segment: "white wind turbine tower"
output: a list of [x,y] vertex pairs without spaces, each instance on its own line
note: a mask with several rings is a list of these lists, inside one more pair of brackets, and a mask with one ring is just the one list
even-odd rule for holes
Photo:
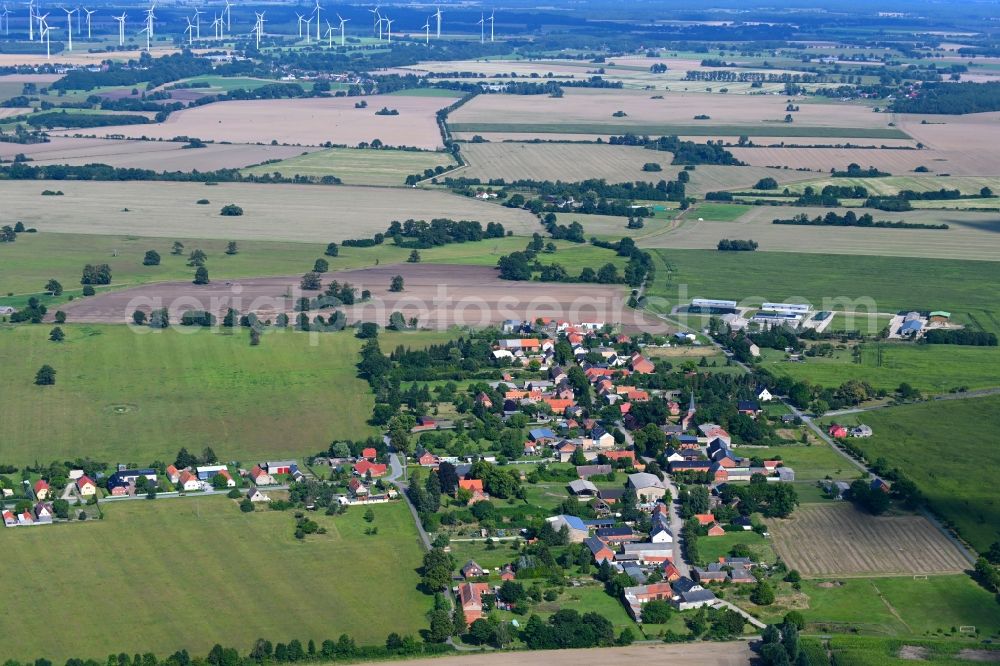
[[47,24],[46,20],[48,14],[40,16],[35,15],[39,22],[39,35],[40,41],[45,39],[47,52],[47,60],[51,60],[50,45],[50,40],[49,33],[51,29]]
[[314,8],[317,30],[316,37],[318,43],[321,39],[321,32],[320,17],[322,9],[319,0],[315,0],[315,10]]
[[379,12],[380,8],[378,5],[374,10],[367,10],[371,13],[373,13],[373,17],[374,21],[373,26],[373,34],[377,32],[379,33],[379,39],[381,39],[380,29],[381,27],[381,16]]
[[232,5],[229,0],[225,0],[225,5],[224,12],[226,16],[226,29],[231,30],[231,9]]
[[34,0],[29,1],[29,41],[34,41],[34,23],[35,17],[34,4]]
[[115,16],[114,19],[119,22],[119,47],[124,46],[125,36],[125,24],[126,14],[124,11],[121,16]]
[[327,20],[327,30],[325,34],[328,42],[328,48],[332,48],[332,41],[333,29],[331,24]]
[[196,8],[194,10],[194,21],[195,37],[200,40],[200,15],[203,13],[200,9]]
[[77,12],[77,9],[70,10],[62,8],[67,16],[68,51],[72,51],[73,49],[72,35],[73,31],[73,19],[72,21],[73,14]]
[[302,25],[304,17],[302,14],[300,14],[296,13],[297,18],[298,22],[298,36],[301,40],[302,36]]
[[214,15],[213,21],[211,25],[213,30],[213,34],[215,39],[221,39],[220,31],[220,27],[222,24],[222,20],[221,15]]
[[387,42],[391,44],[391,26],[394,21],[386,17],[385,19],[387,31]]
[[304,19],[304,23],[306,24],[305,35],[305,40],[308,45],[311,40],[311,28],[314,17],[310,16],[308,19]]
[[488,19],[491,27],[490,38],[491,43],[494,42],[494,36],[495,14],[495,10],[491,10],[491,15]]
[[481,27],[481,43],[485,43],[485,16],[481,14],[481,19],[477,22]]
[[78,8],[76,9],[77,15],[77,34],[78,36],[82,34],[82,11]]
[[4,28],[5,32],[5,36],[9,34],[9,10],[4,5],[2,13],[0,13],[0,23]]
[[259,13],[255,12],[257,19],[255,27],[256,35],[256,47],[259,51],[260,42],[262,35],[263,31],[264,17],[265,13],[261,12]]
[[91,38],[91,16],[97,10],[90,10],[85,8],[82,10],[86,13],[87,33],[87,37],[89,41]]
[[424,26],[422,26],[425,31],[425,43],[429,45],[429,35],[430,27],[429,18],[428,18]]
[[184,17],[187,22],[187,26],[184,31],[188,37],[189,46],[193,43],[194,29],[194,25],[189,17]]
[[342,18],[338,13],[339,25],[341,41],[341,45],[343,48],[346,44],[345,35],[345,24],[350,20]]
[[438,6],[434,15],[433,15],[436,19],[436,37],[439,39],[441,36],[441,24],[442,12]]

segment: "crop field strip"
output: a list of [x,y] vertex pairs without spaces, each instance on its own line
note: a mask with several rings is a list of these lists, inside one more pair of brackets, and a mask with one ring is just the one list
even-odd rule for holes
[[969,565],[954,545],[923,517],[917,516],[874,517],[860,512],[848,503],[804,505],[798,508],[790,519],[770,521],[769,527],[774,536],[774,547],[788,565],[808,577],[839,575],[848,576],[960,573]]
[[[670,167],[673,157],[672,153],[647,150],[641,147],[586,144],[551,143],[469,143],[462,146],[462,154],[471,166],[456,172],[455,177],[477,178],[485,182],[492,178],[500,178],[510,181],[521,179],[573,182],[589,179],[604,179],[609,182],[656,181],[674,178],[681,167]],[[659,172],[644,172],[643,165],[647,163],[658,163],[663,170]]]
[[895,128],[867,128],[777,125],[703,125],[634,123],[628,124],[612,122],[604,123],[508,123],[486,122],[455,122],[448,125],[453,132],[470,133],[513,133],[542,135],[555,133],[564,134],[610,134],[679,135],[709,137],[766,136],[797,137],[848,138],[854,139],[908,138],[907,134]]
[[247,169],[243,173],[260,175],[278,173],[288,178],[298,175],[319,178],[333,176],[350,185],[403,186],[410,174],[422,174],[426,169],[441,166],[452,166],[456,163],[449,153],[432,151],[384,150],[345,148],[330,148],[302,155],[301,151],[277,163],[264,164]]

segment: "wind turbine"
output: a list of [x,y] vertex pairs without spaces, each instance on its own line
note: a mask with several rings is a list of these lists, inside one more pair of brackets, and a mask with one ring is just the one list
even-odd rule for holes
[[225,0],[224,14],[226,18],[226,29],[231,30],[231,9],[232,5],[229,0]]
[[297,18],[298,22],[298,36],[301,40],[302,36],[302,25],[304,17],[304,15],[296,13]]
[[194,24],[192,23],[190,18],[186,17],[185,18],[187,22],[187,26],[184,31],[184,33],[187,33],[189,43],[189,47],[193,43],[194,29]]
[[433,15],[436,19],[436,37],[439,39],[441,36],[441,22],[442,12],[438,6],[434,15]]
[[430,28],[429,17],[428,19],[424,26],[422,26],[425,31],[425,43],[429,45],[429,32]]
[[78,7],[75,11],[77,12],[77,34],[78,36],[82,34],[82,13]]
[[261,12],[259,13],[255,12],[257,19],[255,27],[256,35],[256,47],[259,51],[260,42],[262,35],[263,30],[264,18],[265,13]]
[[327,20],[327,30],[325,34],[327,38],[328,42],[328,48],[332,48],[332,39],[333,29],[331,24]]
[[337,16],[340,22],[339,27],[341,35],[341,45],[342,47],[346,45],[345,34],[345,24],[350,20],[342,18],[338,13]]
[[44,16],[43,16],[40,23],[40,40],[44,39],[46,43],[46,52],[47,60],[51,60],[50,44],[50,40],[49,33],[51,29],[44,21]]
[[34,41],[34,23],[35,15],[34,4],[34,0],[30,0],[29,5],[29,41]]
[[381,35],[380,31],[381,27],[381,16],[379,12],[381,6],[376,6],[375,10],[367,10],[371,13],[373,13],[374,22],[373,25],[373,33],[378,32],[379,34],[379,39],[381,39]]
[[494,36],[495,14],[495,10],[491,10],[491,15],[488,19],[491,27],[490,38],[491,43],[494,42]]
[[196,38],[200,40],[200,14],[203,13],[200,9],[196,8],[194,10],[194,18],[195,22],[194,23],[195,34]]
[[88,35],[88,40],[92,39],[91,38],[91,15],[97,10],[90,10],[85,8],[83,10],[86,14],[86,19]]
[[68,51],[73,51],[72,32],[73,34],[73,23],[72,18],[73,14],[77,12],[77,9],[70,10],[62,8],[65,13],[66,13],[67,17]]
[[320,17],[322,9],[319,0],[315,0],[315,10],[314,8],[317,30],[316,37],[318,43],[321,39],[321,32]]
[[221,15],[215,15],[211,26],[213,30],[214,37],[217,39],[221,39],[220,28],[222,25],[222,20]]
[[119,22],[119,47],[124,46],[125,34],[125,24],[126,14],[124,11],[121,16],[115,16],[114,19]]
[[0,24],[4,25],[5,32],[5,36],[9,34],[9,10],[4,5],[3,11],[0,15]]
[[149,53],[153,36],[154,26],[154,10],[155,4],[146,11],[145,27],[138,34],[146,33],[146,49]]
[[308,19],[304,19],[304,23],[306,24],[305,36],[306,44],[310,43],[311,39],[311,27],[314,17],[310,16]]
[[387,30],[387,42],[391,44],[391,26],[394,20],[391,20],[386,17],[385,19]]
[[481,19],[477,22],[481,27],[481,43],[485,43],[485,20],[486,22],[485,16],[481,13]]

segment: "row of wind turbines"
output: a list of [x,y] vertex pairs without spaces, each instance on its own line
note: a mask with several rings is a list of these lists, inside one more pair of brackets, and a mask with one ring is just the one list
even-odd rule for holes
[[[318,44],[325,37],[328,47],[332,49],[335,31],[339,31],[340,46],[346,46],[345,25],[350,21],[335,13],[339,22],[336,27],[325,19],[326,33],[322,33],[321,16],[326,10],[322,7],[319,0],[315,0],[313,11],[307,15],[297,13],[299,38],[304,38],[307,44],[312,40],[312,25],[315,20],[315,39]],[[54,26],[47,22],[50,12],[42,13],[36,5],[36,0],[29,0],[28,7],[29,17],[28,24],[29,40],[34,41],[37,32],[39,41],[45,41],[47,58],[51,60],[50,33]],[[92,16],[96,11],[82,7],[71,9],[59,7],[66,15],[67,49],[73,51],[73,18],[75,14],[77,35],[82,35],[84,14],[86,18],[87,40],[92,38]],[[209,24],[215,39],[224,39],[232,30],[230,0],[225,0],[225,4],[220,13],[213,13],[213,21]],[[381,13],[381,5],[368,10],[373,16],[373,34],[379,39],[391,43],[394,20]],[[189,45],[202,38],[201,33],[203,9],[195,8],[193,17],[185,17],[187,25],[184,31]],[[155,0],[145,11],[141,29],[136,35],[146,35],[146,51],[150,50],[155,31]],[[425,33],[425,42],[429,44],[431,36],[431,19],[435,21],[435,37],[441,38],[443,11],[438,7],[421,28]],[[481,29],[481,42],[486,43],[485,25],[489,23],[489,41],[494,42],[495,12],[487,16],[483,13],[477,23]],[[258,50],[264,33],[265,12],[255,12],[256,20],[249,36],[255,39]],[[127,13],[123,12],[120,16],[112,16],[118,23],[119,46],[125,46]],[[4,4],[0,17],[0,29],[9,37],[11,13]]]

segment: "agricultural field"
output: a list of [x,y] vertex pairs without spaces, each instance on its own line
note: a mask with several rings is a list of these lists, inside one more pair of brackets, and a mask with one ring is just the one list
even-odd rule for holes
[[855,626],[864,633],[888,636],[916,636],[940,631],[950,632],[951,627],[975,625],[985,637],[1000,629],[1000,608],[990,600],[990,595],[964,574],[951,575],[929,575],[926,579],[907,576],[866,579],[844,578],[805,580],[801,588],[808,597],[808,607],[801,609],[811,632],[829,633],[830,628],[839,632]]
[[[806,181],[787,186],[790,192],[797,195],[808,185],[818,192],[828,185],[857,187],[865,187],[872,195],[893,196],[904,190],[920,192],[935,191],[942,189],[958,190],[964,195],[974,195],[978,197],[982,188],[989,188],[995,191],[1000,191],[1000,176],[971,177],[967,176],[929,176],[920,174],[909,176],[894,176],[882,178],[826,178],[813,181]],[[987,205],[980,198],[970,200],[943,200],[938,203],[954,207]],[[913,201],[918,205],[932,202],[929,201]]]
[[[874,166],[879,170],[897,175],[911,173],[919,166],[925,166],[935,172],[960,173],[959,165],[934,151],[922,150],[863,148],[811,147],[733,147],[728,149],[738,159],[750,165],[761,167],[778,167],[792,171],[803,169],[828,173],[831,168],[843,169],[853,162],[865,167]],[[806,144],[805,140],[795,140],[795,144]]]
[[815,177],[815,175],[799,171],[752,166],[697,165],[694,170],[689,172],[690,180],[685,189],[690,196],[703,197],[707,192],[729,190],[745,190],[751,188],[762,178],[774,178],[781,186]]
[[711,216],[700,213],[703,208],[714,211],[719,204],[708,202],[694,207],[675,230],[647,242],[645,246],[693,249],[712,249],[723,238],[753,239],[760,244],[760,249],[769,252],[811,252],[827,254],[888,256],[993,261],[1000,261],[1000,222],[995,213],[956,211],[923,210],[900,213],[871,211],[875,219],[930,224],[949,224],[947,230],[778,225],[772,224],[775,218],[787,219],[803,212],[811,217],[824,215],[831,210],[822,208],[759,206],[743,209],[746,215],[719,225]]
[[188,149],[185,142],[122,140],[87,138],[53,137],[48,143],[27,144],[0,143],[0,159],[10,161],[20,153],[31,159],[33,167],[54,164],[83,165],[99,163],[121,168],[151,169],[158,172],[187,171],[195,170],[204,171],[244,167],[275,159],[281,160],[303,154],[301,147],[242,144],[206,144],[204,148]]
[[[477,178],[485,182],[490,179],[501,178],[508,181],[521,179],[562,181],[571,182],[589,179],[604,179],[610,182],[619,182],[673,180],[680,168],[669,166],[673,158],[671,153],[650,151],[640,147],[589,144],[549,143],[506,143],[470,143],[463,145],[461,153],[471,165],[455,173],[456,177]],[[644,172],[642,168],[645,163],[659,163],[663,172]]]
[[[956,321],[976,328],[1000,332],[1000,313],[992,296],[1000,287],[1000,266],[996,262],[925,259],[915,263],[912,259],[874,256],[765,252],[723,252],[704,250],[663,250],[654,250],[654,257],[658,260],[656,282],[647,292],[653,298],[656,311],[666,311],[693,298],[722,298],[736,300],[747,306],[758,305],[763,301],[809,302],[821,310],[891,313],[898,311],[948,309]],[[919,266],[921,280],[912,280],[914,264]]]
[[[44,577],[5,577],[0,589],[11,604],[43,610],[60,631],[19,631],[17,615],[5,614],[0,626],[8,638],[4,649],[5,657],[28,661],[43,653],[55,661],[75,657],[104,659],[103,655],[116,652],[169,654],[178,649],[204,655],[217,641],[247,653],[258,637],[278,642],[334,639],[346,632],[360,644],[381,644],[390,631],[414,634],[424,625],[430,599],[416,589],[422,550],[412,518],[403,502],[372,507],[379,534],[366,537],[363,510],[357,507],[340,516],[310,515],[329,533],[309,535],[303,542],[295,539],[292,513],[266,510],[242,514],[234,501],[217,496],[168,500],[118,502],[104,507],[104,520],[39,528],[10,530],[5,537],[5,562],[21,571],[45,571]],[[102,603],[114,581],[144,581],[152,593],[142,598],[126,598],[105,608]],[[366,575],[348,575],[348,569],[363,561]],[[371,581],[377,580],[384,594],[370,595]]]
[[768,353],[762,367],[779,376],[784,375],[797,380],[806,380],[822,386],[836,387],[846,381],[854,379],[866,382],[878,389],[893,391],[903,382],[909,383],[921,391],[931,394],[946,393],[960,387],[971,389],[995,388],[1000,384],[1000,350],[995,347],[981,347],[942,345],[915,345],[911,343],[863,344],[859,362],[855,361],[849,352],[840,352],[832,358],[822,357],[808,358],[803,362],[787,362],[782,352]]
[[[0,386],[0,400],[7,408],[0,459],[19,466],[39,460],[65,460],[83,456],[110,462],[168,460],[184,442],[210,443],[221,456],[235,460],[301,456],[325,448],[333,438],[363,438],[377,432],[366,423],[374,402],[366,383],[356,377],[357,354],[361,343],[348,332],[314,336],[289,330],[265,334],[259,347],[250,348],[246,329],[211,330],[176,327],[162,331],[114,326],[65,325],[66,340],[58,344],[48,341],[49,326],[5,326],[0,329],[0,360],[5,368],[5,380]],[[59,375],[55,387],[34,386],[34,374],[43,363],[53,366]]]
[[[367,97],[368,107],[363,109],[354,108],[357,99],[346,97],[236,101],[220,102],[175,112],[162,123],[151,125],[116,126],[88,129],[87,133],[99,136],[121,135],[132,138],[170,139],[176,136],[196,137],[205,140],[239,143],[270,143],[315,146],[331,143],[337,145],[353,145],[378,139],[389,146],[405,146],[434,150],[442,146],[440,133],[435,120],[435,111],[448,105],[452,99],[439,97],[398,96],[384,97],[375,95]],[[399,115],[375,115],[383,106],[399,110]],[[79,130],[65,130],[62,135],[74,136]]]
[[787,519],[773,519],[767,524],[773,537],[773,547],[790,568],[796,569],[806,578],[837,576],[846,577],[921,574],[961,573],[970,565],[958,549],[924,517],[915,515],[875,517],[857,510],[849,502],[823,504],[808,504],[801,506]]
[[[708,95],[700,93],[669,92],[654,100],[648,91],[568,89],[562,97],[554,97],[486,95],[477,97],[450,115],[449,124],[454,132],[496,132],[601,134],[606,133],[673,134],[693,136],[816,136],[870,138],[907,138],[900,130],[886,126],[883,118],[860,106],[811,104],[803,106],[794,123],[784,123],[785,97]],[[694,116],[709,112],[710,120],[694,120]],[[621,110],[626,116],[613,116]],[[664,118],[673,120],[664,124]]]
[[[443,192],[401,188],[388,195],[384,189],[347,186],[235,183],[207,184],[145,181],[108,182],[74,181],[1,181],[0,192],[9,219],[22,220],[27,227],[37,227],[40,233],[48,232],[251,240],[278,240],[324,243],[348,238],[369,237],[386,229],[392,220],[447,218],[501,223],[516,234],[529,234],[539,228],[536,220],[530,213]],[[232,202],[245,209],[241,217],[220,216],[221,207]],[[40,196],[44,189],[63,191],[64,196]],[[204,198],[212,203],[203,205],[196,202]]]
[[306,154],[297,154],[279,162],[259,165],[245,170],[244,173],[260,175],[278,173],[285,177],[304,176],[318,178],[334,176],[349,185],[403,186],[410,174],[421,174],[427,169],[454,165],[454,159],[446,152],[331,148]]
[[790,445],[771,447],[740,447],[741,455],[767,459],[780,458],[784,465],[794,469],[797,481],[816,481],[830,476],[838,480],[859,475],[858,471],[841,455],[824,442],[818,441],[810,445]]
[[[851,425],[862,422],[873,427],[873,437],[859,444],[869,458],[884,458],[916,482],[935,512],[952,525],[978,550],[983,551],[1000,538],[1000,504],[996,497],[993,472],[1000,460],[995,447],[982,447],[983,434],[995,430],[1000,408],[1000,396],[984,397],[907,405],[826,419]],[[967,464],[973,458],[977,464]]]

